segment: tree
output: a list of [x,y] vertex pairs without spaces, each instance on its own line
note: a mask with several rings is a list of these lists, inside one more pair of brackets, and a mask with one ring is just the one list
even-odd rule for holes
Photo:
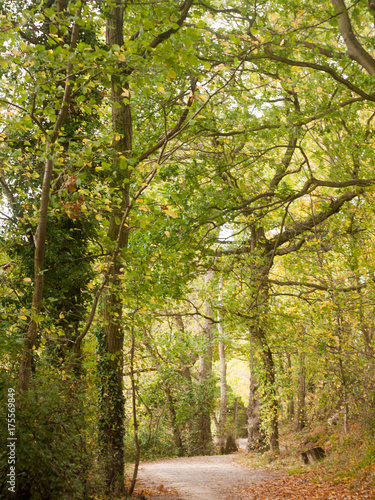
[[[3,107],[2,150],[0,181],[3,207],[1,329],[8,375],[18,369],[20,412],[46,372],[85,384],[90,378],[84,367],[96,341],[98,350],[100,462],[104,470],[107,495],[124,492],[123,475],[126,411],[132,411],[137,463],[145,433],[137,424],[169,422],[175,447],[181,454],[191,450],[193,429],[199,451],[210,452],[213,397],[212,361],[216,339],[215,325],[230,324],[237,333],[225,341],[236,350],[251,337],[247,350],[252,365],[249,422],[263,448],[266,435],[272,450],[278,451],[278,422],[284,397],[295,400],[297,376],[300,368],[299,422],[301,426],[312,416],[312,403],[325,406],[318,396],[319,377],[327,370],[327,386],[333,387],[348,426],[361,367],[370,366],[373,352],[373,327],[369,305],[372,299],[372,253],[366,263],[359,254],[372,239],[367,231],[372,225],[373,91],[374,60],[371,54],[373,6],[360,3],[347,8],[343,0],[327,1],[318,6],[304,2],[270,0],[262,4],[202,2],[131,4],[119,2],[47,1],[38,4],[3,1],[0,103]],[[138,391],[137,374],[154,367],[159,359],[162,366],[154,378],[165,384],[154,399]],[[220,422],[221,436],[225,418],[225,362],[221,337],[223,401]],[[222,302],[218,300],[214,272],[226,278]],[[131,408],[124,399],[124,371],[130,374]],[[137,397],[144,399],[148,417],[137,419]],[[191,356],[176,353],[176,348],[186,343],[193,348]],[[282,317],[283,306],[297,318],[294,326]],[[324,369],[313,341],[318,341],[320,353],[330,352]],[[156,342],[167,339],[170,334],[171,347],[162,352]],[[201,342],[197,340],[194,316],[203,325]],[[179,385],[188,391],[192,410],[188,411]],[[348,346],[361,345],[361,353],[354,357]],[[280,342],[287,353],[288,370],[279,350]],[[201,361],[197,385],[194,379],[198,355]],[[334,263],[341,263],[345,272],[339,275]],[[346,301],[352,302],[355,313],[349,314]],[[204,288],[201,283],[204,276],[210,277]],[[199,397],[207,403],[198,408]],[[312,322],[317,330],[305,328]]]

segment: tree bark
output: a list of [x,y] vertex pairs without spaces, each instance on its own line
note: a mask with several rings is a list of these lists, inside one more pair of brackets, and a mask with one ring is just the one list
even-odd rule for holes
[[[42,306],[44,283],[44,266],[45,248],[47,229],[47,218],[49,202],[49,195],[53,169],[53,163],[51,159],[47,159],[45,164],[44,177],[43,181],[39,212],[39,221],[35,237],[34,270],[34,286],[31,310],[31,316],[26,337],[25,337],[19,372],[18,386],[20,390],[27,391],[29,386],[31,376],[32,350],[37,339],[38,331],[38,323],[35,317],[40,314]],[[48,142],[46,145],[46,154],[51,153],[51,146]]]
[[300,366],[298,384],[297,407],[296,417],[297,415],[296,430],[301,431],[305,428],[306,424],[306,378],[305,357],[305,353],[302,352],[300,356]]
[[[123,384],[123,348],[124,336],[122,328],[122,305],[121,282],[120,278],[122,265],[120,259],[116,258],[113,262],[108,263],[111,267],[108,283],[108,287],[103,295],[104,338],[102,344],[101,356],[106,369],[101,372],[100,382],[101,386],[99,438],[102,444],[101,449],[101,458],[104,468],[107,493],[121,494],[124,490],[124,407]],[[117,176],[113,186],[118,188],[121,196],[120,208],[114,199],[109,223],[108,238],[114,244],[119,242],[119,249],[127,248],[128,242],[128,232],[117,223],[129,206],[129,172],[125,163],[132,150],[132,125],[130,103],[130,94],[128,98],[128,104],[124,103],[123,90],[128,88],[127,77],[127,69],[125,63],[119,62],[116,72],[112,75],[111,82],[112,116],[113,140],[113,170],[117,172]],[[109,47],[115,44],[123,47],[123,24],[124,8],[120,0],[116,2],[108,16],[106,32],[106,42]]]
[[[361,288],[358,289],[359,301],[359,309],[360,329],[362,333],[365,351],[366,356],[368,360],[372,359],[374,352],[372,343],[373,333],[373,328],[369,326],[368,322],[367,322],[364,309],[363,298],[363,294]],[[356,276],[356,282],[359,287],[360,285],[360,281],[359,276]]]
[[250,338],[250,388],[249,403],[246,411],[247,421],[248,436],[247,451],[262,451],[267,449],[266,436],[262,428],[261,409],[261,402],[258,391],[259,387],[259,382],[255,371],[254,356],[254,341]]
[[[205,352],[199,356],[199,400],[200,407],[195,422],[194,431],[195,453],[201,455],[207,455],[212,453],[211,413],[211,409],[213,401],[213,397],[211,384],[212,370],[213,344],[213,333],[214,323],[208,318],[205,317],[203,327],[203,336],[205,343]],[[213,279],[214,275],[214,271],[210,270],[206,273],[205,281],[207,286]],[[207,298],[205,304],[205,315],[208,317],[212,316],[211,306]]]
[[166,399],[171,421],[173,434],[176,448],[178,451],[178,456],[185,456],[185,451],[182,438],[180,426],[178,425],[176,413],[174,403],[169,385],[168,386],[168,382],[165,388]]
[[269,409],[271,413],[271,426],[269,440],[270,438],[270,450],[278,454],[279,450],[279,442],[278,419],[278,414],[279,408],[278,401],[276,393],[276,385],[275,369],[273,357],[272,353],[269,346],[265,346],[266,372],[267,396],[270,401],[269,405]]
[[[50,197],[50,191],[53,172],[53,160],[51,159],[54,149],[54,145],[67,116],[69,104],[71,100],[72,88],[72,80],[73,66],[69,60],[66,70],[66,79],[64,92],[60,107],[52,132],[46,138],[45,165],[39,209],[38,224],[34,240],[35,245],[34,258],[34,287],[31,306],[31,316],[21,355],[18,383],[18,390],[27,391],[29,386],[31,376],[32,350],[35,345],[38,334],[38,316],[41,312],[42,306],[44,286],[44,272],[45,250],[47,231],[47,219]],[[70,45],[70,52],[76,48],[79,32],[79,23],[74,23],[71,36]],[[76,13],[78,18],[81,14],[81,8]],[[46,131],[43,129],[46,136]]]
[[342,37],[346,45],[349,57],[357,62],[371,75],[375,74],[375,60],[363,47],[355,36],[344,0],[331,0],[332,4],[339,13],[338,20],[339,29]]
[[291,389],[292,387],[292,366],[291,357],[289,353],[286,353],[287,363],[287,371],[289,386],[290,387],[289,392],[287,404],[287,419],[290,424],[294,419],[295,412],[294,401],[294,397]]
[[[218,317],[218,326],[219,341],[218,346],[220,365],[220,406],[216,440],[216,445],[221,453],[223,453],[225,448],[226,427],[227,411],[227,365],[225,353],[224,328],[221,319],[221,315],[219,310]],[[222,277],[220,279],[219,288],[221,291],[222,285]],[[221,295],[219,298],[219,302],[221,302]]]
[[[225,345],[223,340],[221,340],[218,347],[219,351],[220,367],[220,406],[218,424],[216,440],[216,445],[221,453],[223,453],[226,433],[227,405],[227,384],[226,379],[227,365],[225,355]],[[222,328],[222,324],[218,324],[219,334]]]
[[230,432],[227,432],[226,435],[224,451],[225,454],[228,454],[239,450],[238,449],[236,442],[237,431],[238,411],[238,398],[235,398],[235,400],[233,414],[232,424]]
[[[264,228],[252,228],[251,239],[251,250],[256,255],[257,251],[261,250],[258,262],[252,264],[251,272],[254,282],[258,285],[252,296],[252,306],[254,318],[250,330],[250,401],[247,409],[248,429],[248,449],[254,449],[263,450],[267,448],[265,432],[262,428],[261,408],[264,404],[270,413],[268,438],[271,451],[279,452],[278,427],[278,403],[275,384],[276,380],[273,356],[267,340],[264,322],[269,303],[268,277],[273,261],[273,254],[266,243]],[[262,389],[264,394],[260,399],[259,392],[259,382],[254,375],[255,371],[254,360],[255,341],[258,345],[260,350],[262,368],[264,373],[264,383]]]

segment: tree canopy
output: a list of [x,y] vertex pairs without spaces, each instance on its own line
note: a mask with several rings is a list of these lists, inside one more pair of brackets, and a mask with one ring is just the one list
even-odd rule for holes
[[[132,495],[140,458],[172,454],[212,454],[214,426],[218,449],[224,449],[224,438],[236,438],[229,413],[236,415],[241,407],[235,387],[227,387],[227,360],[244,358],[251,370],[246,421],[250,449],[279,451],[279,426],[286,421],[301,431],[309,422],[325,420],[334,414],[341,415],[345,433],[353,422],[361,421],[364,436],[373,433],[375,418],[374,393],[374,234],[374,103],[373,2],[334,0],[317,3],[273,0],[252,1],[125,2],[121,0],[43,0],[39,3],[1,0],[0,124],[0,311],[1,383],[5,397],[9,388],[17,390],[15,407],[17,431],[16,494],[39,498],[88,498],[94,488],[106,495]],[[135,462],[134,473],[125,485],[124,464]],[[4,480],[0,485],[5,495],[12,493]],[[2,470],[8,470],[4,444]],[[0,432],[2,444],[9,438],[5,429]]]

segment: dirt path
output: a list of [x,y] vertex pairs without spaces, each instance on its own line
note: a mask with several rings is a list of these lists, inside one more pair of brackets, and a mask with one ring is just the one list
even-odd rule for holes
[[232,488],[244,487],[277,477],[276,473],[245,468],[240,466],[234,462],[235,455],[223,455],[219,456],[195,457],[169,459],[146,463],[142,463],[138,475],[138,491],[145,489],[143,498],[155,500],[163,499],[184,500],[237,500],[233,495]]

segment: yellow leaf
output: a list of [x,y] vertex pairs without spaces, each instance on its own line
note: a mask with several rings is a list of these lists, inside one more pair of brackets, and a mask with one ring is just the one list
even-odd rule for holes
[[175,78],[177,75],[175,71],[171,69],[170,69],[168,73],[168,76],[171,78]]
[[23,281],[30,283],[32,282],[31,278],[27,277],[22,279],[24,280]]
[[177,218],[178,216],[178,214],[172,210],[164,210],[164,214],[165,213],[171,217],[173,218]]
[[165,94],[166,94],[165,90],[163,86],[159,86],[158,89],[159,92]]
[[27,317],[23,315],[21,316],[19,316],[19,318],[26,321],[27,319]]
[[166,230],[165,232],[164,230],[164,234],[168,237],[170,236],[170,232]]
[[123,91],[121,95],[121,96],[128,97],[129,97],[130,94],[128,90],[124,88],[123,87]]

